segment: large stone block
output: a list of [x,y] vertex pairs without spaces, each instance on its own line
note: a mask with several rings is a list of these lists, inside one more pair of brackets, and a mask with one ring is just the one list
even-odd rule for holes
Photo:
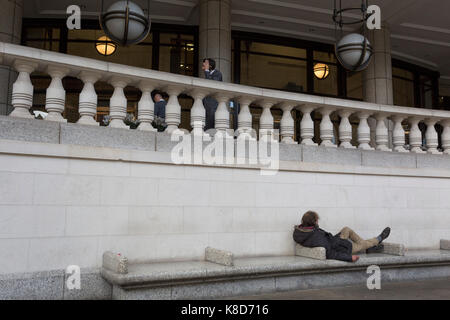
[[56,271],[52,271],[16,274],[12,274],[0,275],[0,300],[58,300],[63,299],[64,281],[64,270],[58,270]]
[[279,146],[279,160],[284,161],[296,161],[301,162],[302,160],[302,146],[298,144],[292,144],[280,143]]
[[450,250],[450,240],[441,239],[440,242],[440,249],[443,250]]
[[103,254],[103,262],[102,266],[106,269],[114,272],[120,274],[127,274],[128,272],[128,259],[120,254],[121,253],[114,253],[110,251],[108,251]]
[[211,262],[222,265],[229,266],[233,266],[233,253],[228,251],[221,250],[209,247],[208,246],[205,250],[205,260]]
[[384,247],[383,248],[382,253],[391,255],[404,256],[406,251],[406,249],[404,245],[403,244],[389,243],[383,242]]
[[326,250],[324,247],[320,247],[310,248],[299,245],[301,244],[296,244],[295,249],[295,255],[314,259],[322,260],[326,260]]
[[30,119],[25,119],[7,116],[0,116],[0,139],[16,140],[36,142],[53,143],[59,143],[60,129],[59,123],[50,121]]
[[397,167],[416,168],[416,154],[410,153],[387,152],[383,151],[362,151],[362,165],[365,166],[388,167],[389,168]]
[[417,168],[422,168],[443,169],[450,169],[450,156],[448,155],[442,155],[422,154],[417,154]]
[[[69,290],[65,284],[64,287],[64,300],[104,300],[111,299],[112,293],[112,287],[101,275],[99,269],[82,269],[80,277],[80,289],[75,289]],[[70,275],[66,273],[65,278],[65,283]]]
[[61,144],[69,144],[99,147],[103,147],[129,149],[138,150],[155,151],[155,146],[156,140],[154,132],[121,129],[117,128],[102,127],[74,124],[61,124]]
[[303,151],[302,156],[302,162],[328,163],[343,165],[348,165],[361,166],[361,150],[355,149],[348,149],[328,147],[318,146],[302,146]]

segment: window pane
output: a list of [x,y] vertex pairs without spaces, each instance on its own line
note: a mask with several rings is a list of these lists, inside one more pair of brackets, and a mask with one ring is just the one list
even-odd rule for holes
[[26,32],[25,38],[28,39],[49,39],[58,40],[60,37],[60,29],[58,28],[53,28],[39,27],[37,28],[31,27],[25,29],[25,34]]
[[400,77],[411,80],[414,80],[414,74],[411,72],[410,71],[399,68],[393,67],[393,77]]
[[306,61],[283,58],[241,53],[241,84],[278,89],[296,92],[303,92],[307,90],[307,80]]
[[328,95],[332,95],[337,96],[338,94],[338,85],[337,66],[332,65],[328,65],[329,69],[329,73],[328,77],[322,80],[318,79],[315,75],[314,78],[314,92],[316,93]]
[[337,62],[335,56],[333,52],[328,52],[314,51],[313,55],[313,59],[316,60],[324,62],[336,63]]
[[347,75],[347,97],[357,99],[363,99],[363,81],[362,77],[363,73],[361,72],[348,72]]
[[104,56],[99,54],[96,49],[94,42],[68,42],[67,49],[68,54],[90,58],[96,59],[108,62],[110,62],[138,67],[151,69],[152,65],[152,45],[135,45],[127,47],[117,46],[116,50],[111,56]]
[[285,46],[276,45],[264,43],[247,41],[242,41],[241,46],[241,50],[244,51],[258,52],[268,54],[287,56],[297,58],[302,58],[306,59],[306,50],[304,49]]
[[414,107],[414,85],[412,81],[405,80],[397,78],[393,78],[394,103],[394,105],[413,107]]
[[189,41],[185,41],[185,42],[173,45],[174,46],[160,45],[159,64],[159,70],[174,73],[192,76],[194,75],[194,48],[193,43]]
[[59,50],[59,41],[32,41],[28,40],[26,43],[27,46],[34,48],[52,51],[58,52]]

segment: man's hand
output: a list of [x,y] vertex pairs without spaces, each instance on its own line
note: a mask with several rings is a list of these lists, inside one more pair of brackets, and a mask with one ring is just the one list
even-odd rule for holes
[[359,260],[359,256],[357,255],[352,255],[352,262],[355,262]]

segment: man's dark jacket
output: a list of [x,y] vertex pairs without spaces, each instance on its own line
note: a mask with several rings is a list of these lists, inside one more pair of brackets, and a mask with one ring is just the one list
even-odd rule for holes
[[348,240],[339,238],[339,234],[334,236],[330,233],[323,230],[317,227],[304,228],[300,225],[295,227],[294,231],[293,236],[294,241],[301,245],[305,247],[324,247],[326,250],[326,259],[332,259],[352,262],[352,243]]
[[[204,130],[213,129],[215,126],[215,113],[216,111],[218,106],[218,102],[212,97],[207,97],[203,98],[203,102],[205,109],[205,126]],[[205,78],[210,80],[221,81],[222,81],[222,74],[219,70],[215,69],[213,73],[205,71]]]

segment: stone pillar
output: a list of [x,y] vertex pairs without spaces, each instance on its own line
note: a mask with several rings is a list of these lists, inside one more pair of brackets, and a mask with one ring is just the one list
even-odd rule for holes
[[202,136],[205,134],[203,128],[204,128],[206,119],[205,120],[206,113],[205,108],[203,103],[203,99],[207,96],[207,92],[200,90],[195,90],[190,94],[194,99],[194,103],[191,110],[191,120],[192,134]]
[[369,145],[370,141],[370,130],[367,119],[369,118],[370,114],[366,112],[360,112],[357,114],[360,120],[359,123],[357,131],[358,137],[359,149],[368,150],[374,150],[374,148]]
[[91,72],[82,71],[77,77],[83,81],[84,85],[79,97],[79,111],[80,117],[77,123],[82,124],[88,125],[99,126],[99,123],[95,119],[97,112],[98,97],[96,93],[94,84],[100,79],[100,75],[95,73]]
[[200,0],[199,42],[199,57],[200,61],[199,66],[199,73],[202,78],[203,72],[201,69],[203,58],[213,58],[216,62],[216,68],[222,72],[224,82],[231,82],[231,0]]
[[353,111],[345,110],[341,110],[337,113],[341,118],[341,119],[339,127],[339,135],[340,147],[348,149],[355,149],[356,147],[351,144],[352,136],[352,127],[349,121],[349,118]]
[[322,120],[320,124],[320,137],[322,141],[320,145],[320,146],[333,147],[338,147],[332,141],[334,137],[333,123],[332,123],[330,118],[330,114],[336,111],[330,108],[321,108],[318,110],[322,115]]
[[280,122],[280,126],[281,142],[283,143],[290,144],[294,144],[298,143],[294,141],[294,120],[292,116],[291,112],[294,107],[294,105],[290,103],[283,103],[281,106],[282,111],[283,109],[283,114],[282,118]]
[[[9,43],[20,44],[22,28],[23,4],[23,0],[0,0],[0,20],[2,21],[0,24],[0,42],[5,42]],[[17,72],[11,67],[0,65],[0,115],[6,115],[13,111],[12,102],[12,90],[14,81],[17,79]]]
[[154,90],[155,84],[144,81],[139,82],[139,87],[142,93],[141,99],[138,104],[138,118],[140,122],[138,130],[143,131],[148,131],[155,132],[158,130],[151,125],[154,119],[154,103],[151,96],[151,92]]
[[[381,30],[374,30],[366,32],[369,42],[373,45],[374,53],[371,62],[363,74],[363,95],[365,101],[375,103],[387,105],[393,105],[392,65],[391,60],[391,49],[390,32],[389,27],[383,25]],[[370,143],[371,147],[376,147],[376,131],[377,121],[369,117],[368,122],[370,129],[371,142]],[[393,147],[392,143],[393,129],[394,125],[392,121],[385,119],[386,126],[388,129],[389,142],[388,146],[389,150]]]
[[254,139],[251,134],[252,132],[252,116],[250,111],[249,106],[252,102],[252,99],[247,97],[241,97],[238,99],[240,106],[240,111],[238,117],[238,138],[241,139]]
[[317,145],[317,144],[313,142],[314,134],[314,123],[311,117],[311,113],[315,108],[314,106],[308,105],[304,105],[299,107],[299,109],[303,114],[303,116],[300,124],[301,132],[301,140],[302,138],[301,144],[304,145]]

